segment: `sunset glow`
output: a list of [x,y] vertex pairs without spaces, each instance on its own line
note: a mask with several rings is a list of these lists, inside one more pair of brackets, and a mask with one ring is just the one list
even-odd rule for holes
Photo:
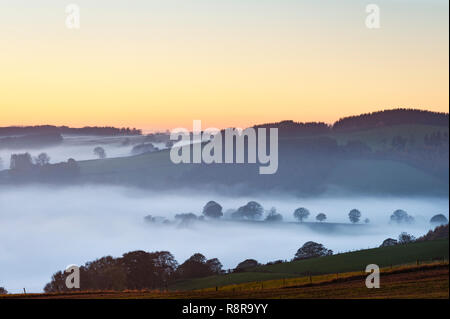
[[0,126],[49,124],[74,126],[95,125],[131,126],[151,130],[190,127],[193,119],[201,119],[206,126],[222,127],[235,126],[245,127],[251,124],[283,120],[332,122],[343,116],[398,107],[418,108],[447,112],[449,103],[448,90],[448,1],[379,1],[381,12],[381,29],[372,30],[365,27],[365,2],[357,1],[254,1],[137,1],[127,2],[105,1],[77,1],[81,9],[81,29],[69,30],[64,25],[66,1],[39,0],[35,1],[1,1],[0,6],[0,107],[2,111]]

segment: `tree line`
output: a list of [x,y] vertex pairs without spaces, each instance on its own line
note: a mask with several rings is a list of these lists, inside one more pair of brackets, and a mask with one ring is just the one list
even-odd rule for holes
[[134,128],[119,128],[107,126],[105,127],[90,126],[86,126],[81,128],[73,128],[66,126],[62,126],[43,125],[39,126],[20,126],[0,127],[0,136],[20,135],[31,134],[53,134],[51,133],[74,135],[97,135],[101,136],[128,135],[142,135],[142,130]]

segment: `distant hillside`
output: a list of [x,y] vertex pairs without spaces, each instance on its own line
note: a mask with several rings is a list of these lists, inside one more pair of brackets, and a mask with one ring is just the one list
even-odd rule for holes
[[394,125],[409,124],[416,124],[440,126],[449,126],[449,113],[440,113],[422,110],[412,109],[395,109],[391,110],[387,110],[343,118],[333,124],[333,131],[352,130],[361,130]]
[[[258,168],[260,164],[175,164],[170,161],[169,151],[165,150],[136,156],[79,162],[79,174],[75,182],[89,182],[135,186],[162,189],[190,188],[203,189],[215,189],[223,193],[244,194],[278,191],[303,196],[326,194],[400,195],[427,196],[425,195],[448,196],[449,186],[449,130],[441,118],[448,118],[447,114],[409,110],[394,110],[394,112],[417,114],[407,121],[426,122],[433,117],[438,125],[424,124],[402,124],[383,126],[353,130],[335,130],[323,123],[297,123],[289,121],[259,126],[279,126],[278,172],[272,175],[259,175]],[[17,181],[13,175],[5,171],[0,173],[0,183],[13,183]],[[27,175],[21,174],[21,182],[25,181]],[[390,114],[391,110],[377,113]],[[416,116],[423,115],[423,120]],[[51,180],[58,176],[53,174]],[[371,122],[369,114],[367,121]],[[372,115],[377,118],[381,115]]]
[[63,142],[63,137],[58,133],[40,133],[38,134],[32,134],[28,135],[16,136],[0,137],[0,149],[5,148],[11,149],[36,148],[59,144]]
[[85,135],[97,135],[102,136],[125,135],[141,135],[142,131],[138,129],[132,128],[99,127],[94,127],[72,128],[65,126],[59,126],[43,125],[41,126],[22,126],[0,127],[0,136],[15,136],[19,135],[42,134],[50,134]]
[[329,125],[323,122],[297,122],[289,120],[278,122],[260,124],[254,126],[255,128],[272,127],[277,127],[281,131],[281,135],[300,136],[307,136],[339,133],[347,131],[360,131],[372,129],[386,128],[390,126],[407,125],[425,125],[449,128],[449,114],[413,109],[392,109],[341,118],[333,124]]

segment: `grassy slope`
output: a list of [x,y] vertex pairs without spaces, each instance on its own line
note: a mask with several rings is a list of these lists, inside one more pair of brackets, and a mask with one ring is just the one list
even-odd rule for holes
[[[359,159],[357,160],[350,160],[340,161],[328,180],[331,185],[342,186],[344,180],[346,189],[358,191],[362,189],[367,192],[377,193],[381,190],[386,193],[400,194],[407,188],[408,193],[415,193],[422,194],[424,189],[437,190],[442,190],[442,196],[448,193],[448,183],[414,167],[399,162],[387,160],[369,160]],[[351,174],[352,178],[348,178]]]
[[[448,189],[448,184],[442,179],[437,178],[404,163],[386,160],[344,160],[340,161],[330,177],[329,183],[353,190],[361,189],[375,191],[382,189],[386,192],[395,192],[402,189],[414,189],[421,194],[425,189],[440,190],[445,195]],[[98,180],[109,182],[113,182],[137,184],[144,183],[151,183],[152,179],[168,182],[175,180],[196,166],[194,165],[175,165],[170,161],[169,152],[165,150],[159,152],[130,157],[101,160],[80,161],[82,179],[93,181]],[[437,131],[448,132],[448,128],[428,125],[397,125],[399,126],[386,127],[362,131],[334,133],[331,137],[336,138],[340,144],[350,140],[358,139],[367,143],[374,149],[380,149],[386,146],[383,141],[387,139],[388,148],[393,136],[400,135],[408,138],[413,137],[417,144],[423,144],[424,135]]]
[[222,275],[177,282],[172,288],[181,290],[198,289],[217,286],[222,286],[247,282],[286,278],[298,277],[304,275],[311,274],[315,275],[356,271],[363,271],[368,264],[376,264],[380,267],[410,263],[417,260],[428,261],[434,258],[443,258],[448,259],[449,253],[449,243],[448,239],[414,243],[412,244],[378,248],[324,257],[286,263],[259,267],[250,272]]

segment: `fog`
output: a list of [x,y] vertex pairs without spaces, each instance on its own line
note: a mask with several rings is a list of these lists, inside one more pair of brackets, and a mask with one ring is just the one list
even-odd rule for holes
[[[153,251],[160,250],[169,250],[180,263],[196,252],[202,253],[208,258],[218,257],[226,269],[235,267],[238,262],[251,257],[262,263],[279,259],[291,259],[299,247],[309,240],[319,242],[335,252],[340,252],[378,246],[388,237],[396,238],[403,230],[417,237],[426,233],[431,227],[428,221],[435,214],[442,213],[448,216],[448,198],[317,198],[301,199],[290,197],[270,196],[246,198],[226,197],[214,194],[187,192],[160,193],[131,188],[99,186],[51,187],[37,185],[29,186],[0,188],[0,285],[13,293],[20,293],[24,287],[29,292],[40,292],[56,271],[65,269],[70,263],[79,265],[106,255],[117,257],[128,251],[137,250]],[[174,225],[148,224],[143,219],[146,215],[163,216],[172,220],[175,214],[191,212],[199,215],[203,207],[210,199],[220,203],[224,210],[238,208],[250,200],[258,200],[267,210],[274,206],[283,216],[286,223],[279,224],[234,222],[198,222],[188,228],[179,228]],[[293,221],[293,209],[304,206],[311,211],[310,222],[319,213],[326,213],[328,222],[348,222],[347,214],[351,208],[358,208],[362,213],[361,221],[368,217],[372,222],[367,226],[355,227],[355,230],[329,233],[315,232],[306,227],[286,222]],[[414,225],[389,225],[389,217],[393,211],[402,208],[417,219]]]
[[[78,161],[96,159],[98,158],[93,151],[95,147],[100,146],[104,149],[108,158],[132,156],[131,151],[134,145],[138,143],[142,143],[145,137],[143,136],[109,136],[105,137],[99,136],[77,136],[63,135],[63,143],[53,146],[39,147],[17,148],[12,149],[4,148],[0,148],[0,158],[4,162],[0,170],[9,168],[10,164],[10,158],[12,154],[24,153],[29,152],[33,158],[43,152],[50,156],[50,163],[66,162],[70,157]],[[160,149],[166,148],[164,143],[151,143],[156,147]],[[130,145],[124,145],[125,139],[129,139]]]

